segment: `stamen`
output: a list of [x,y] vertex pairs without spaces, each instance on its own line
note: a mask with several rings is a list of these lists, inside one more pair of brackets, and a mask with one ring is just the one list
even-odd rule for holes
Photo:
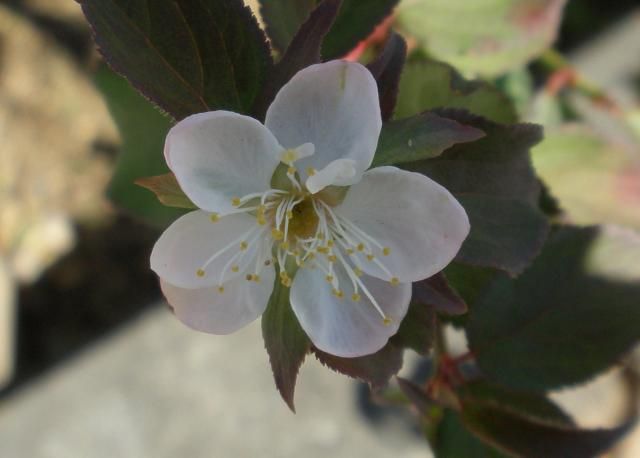
[[384,256],[386,256],[390,255],[391,251],[392,250],[388,247],[384,247],[382,251]]
[[233,206],[235,207],[239,207],[241,204],[241,199],[238,197],[233,197],[231,201]]
[[282,153],[280,158],[281,162],[282,162],[289,165],[294,163],[298,158],[298,154],[296,150],[292,149],[287,149]]
[[220,217],[221,216],[217,213],[211,213],[210,217],[210,221],[214,223],[219,221]]
[[306,170],[308,176],[314,176],[316,173],[316,169],[312,167],[308,167]]
[[351,297],[352,301],[357,302],[358,302],[362,299],[361,298],[360,294],[354,293],[353,293]]
[[222,294],[223,292],[224,294],[225,289],[221,284],[217,289],[218,293]]
[[199,269],[196,271],[196,275],[199,277],[204,277],[205,275],[205,271],[203,269]]
[[390,279],[390,283],[394,286],[397,286],[399,283],[399,279],[397,277],[393,277]]

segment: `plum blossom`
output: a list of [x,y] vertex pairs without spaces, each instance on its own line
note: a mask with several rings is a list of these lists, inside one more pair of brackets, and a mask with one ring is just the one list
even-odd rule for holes
[[423,175],[388,166],[370,169],[382,125],[376,83],[369,71],[357,62],[333,61],[308,67],[295,75],[280,91],[267,111],[265,125],[252,118],[224,110],[195,114],[175,124],[166,138],[165,157],[184,193],[200,208],[179,218],[163,233],[152,250],[151,267],[160,277],[162,290],[178,318],[193,329],[216,334],[232,333],[261,316],[277,281],[290,291],[291,308],[314,345],[321,350],[341,357],[356,357],[376,352],[395,334],[409,307],[412,283],[430,277],[444,268],[456,255],[470,228],[465,210],[445,188]]

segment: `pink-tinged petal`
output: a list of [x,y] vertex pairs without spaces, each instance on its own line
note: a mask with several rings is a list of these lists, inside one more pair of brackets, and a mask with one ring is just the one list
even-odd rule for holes
[[[154,246],[151,255],[151,268],[165,281],[179,288],[203,288],[218,284],[221,272],[232,257],[241,251],[241,242],[245,239],[244,235],[253,230],[259,230],[255,218],[245,214],[230,215],[220,218],[217,222],[213,222],[209,213],[199,210],[182,215],[163,233]],[[243,258],[242,264],[250,265],[255,259],[257,252],[257,244],[248,247]],[[207,260],[227,246],[231,247],[205,267]],[[243,273],[240,269],[236,274],[227,270],[225,278],[232,278]],[[250,238],[251,232],[246,238]],[[236,264],[241,265],[240,260]]]
[[355,183],[371,163],[376,149],[382,123],[376,82],[370,72],[361,64],[343,61],[332,61],[310,66],[297,73],[279,92],[267,112],[265,124],[284,147],[292,148],[310,141],[315,147],[315,154],[295,163],[304,182],[307,177],[307,168],[321,170],[336,159],[350,159],[355,162],[356,174],[347,184]]
[[167,136],[165,147],[165,156],[167,163],[175,175],[183,191],[199,207],[212,212],[224,213],[234,209],[231,199],[254,193],[263,192],[270,188],[270,180],[279,162],[283,149],[269,130],[253,118],[226,111],[214,111],[189,116],[175,125]]
[[273,266],[263,268],[259,282],[249,281],[241,276],[224,284],[224,289],[221,293],[217,286],[197,289],[186,289],[177,287],[165,281],[161,281],[162,290],[167,300],[180,320],[192,329],[213,334],[229,334],[252,322],[264,312],[273,289],[275,275]]
[[352,297],[354,291],[351,282],[342,268],[338,268],[335,274],[343,295],[341,299],[332,293],[332,286],[326,281],[323,272],[317,269],[303,268],[296,273],[290,295],[292,308],[303,328],[315,346],[325,352],[342,357],[356,357],[374,353],[383,347],[391,336],[395,334],[407,311],[411,296],[411,284],[399,284],[394,286],[387,282],[367,275],[360,278],[388,319],[387,323],[363,291],[359,291],[360,298],[355,302]]
[[[412,282],[430,277],[441,270],[453,260],[469,232],[470,227],[466,212],[456,199],[443,187],[424,175],[400,170],[394,167],[379,167],[366,172],[360,182],[350,188],[343,202],[335,209],[335,213],[354,224],[358,228],[380,244],[377,248],[373,242],[367,242],[372,251],[355,251],[358,263],[365,273],[389,281],[394,277],[401,282]],[[374,254],[374,259],[367,258],[367,254]],[[386,268],[387,272],[378,263]]]

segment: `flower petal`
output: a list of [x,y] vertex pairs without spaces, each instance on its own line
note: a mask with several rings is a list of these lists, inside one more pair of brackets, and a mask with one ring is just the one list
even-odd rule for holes
[[[352,223],[380,244],[385,250],[368,243],[376,259],[367,259],[367,251],[361,252],[356,251],[355,255],[362,270],[370,275],[389,281],[395,276],[400,282],[412,282],[430,277],[441,270],[452,261],[469,232],[469,220],[463,207],[445,188],[424,175],[400,170],[394,167],[379,167],[366,172],[360,182],[350,188],[342,204],[335,208],[336,214]],[[377,262],[381,263],[389,272],[380,267]]]
[[350,183],[356,175],[355,161],[348,159],[337,159],[328,164],[325,168],[316,172],[306,180],[306,188],[313,194],[317,193],[329,185],[344,186]]
[[[259,231],[255,218],[245,214],[230,215],[221,218],[214,224],[207,212],[196,210],[180,217],[163,233],[154,246],[151,255],[151,267],[164,281],[181,288],[200,288],[218,285],[221,271],[232,257],[241,251],[240,245],[249,231]],[[257,253],[257,244],[248,246],[239,265],[251,265]],[[204,268],[206,261],[226,246],[231,247]],[[239,273],[227,272],[225,280],[242,274],[245,269],[239,269]],[[199,268],[203,270],[202,275],[198,275]]]
[[362,173],[369,167],[376,149],[382,123],[376,82],[370,72],[361,64],[343,61],[333,61],[309,66],[296,74],[279,92],[267,112],[265,124],[283,146],[290,149],[309,141],[315,145],[315,154],[296,163],[303,181],[307,179],[307,168],[320,170],[336,159],[353,159],[356,164],[356,175],[348,184],[357,182]]
[[360,278],[390,321],[385,325],[383,318],[365,294],[360,290],[360,301],[352,301],[353,288],[344,270],[340,267],[334,273],[344,294],[341,299],[332,294],[332,286],[325,280],[323,272],[317,269],[302,268],[297,272],[293,282],[290,298],[292,307],[301,325],[315,346],[325,352],[342,357],[355,357],[374,353],[383,347],[391,336],[395,334],[407,311],[411,296],[411,284],[399,284],[395,286],[373,277],[365,276]]
[[224,213],[234,208],[231,202],[234,197],[242,197],[248,194],[265,191],[270,188],[271,177],[279,162],[283,149],[269,130],[259,122],[249,117],[226,111],[213,111],[190,116],[181,121],[172,128],[167,136],[165,147],[165,157],[168,164],[186,195],[199,207],[206,210]]
[[262,270],[260,282],[248,281],[244,278],[239,278],[225,283],[223,293],[219,292],[217,287],[190,289],[179,288],[161,279],[161,288],[167,300],[180,320],[189,327],[199,331],[215,334],[229,334],[243,327],[253,321],[263,313],[266,307],[273,288],[275,275],[273,265]]

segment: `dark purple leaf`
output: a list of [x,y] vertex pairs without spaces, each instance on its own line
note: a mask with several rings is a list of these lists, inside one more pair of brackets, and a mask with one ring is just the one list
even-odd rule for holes
[[406,43],[402,37],[396,33],[392,33],[387,42],[383,50],[377,58],[367,66],[377,81],[380,101],[381,113],[383,121],[387,121],[392,117],[396,103],[401,73],[405,62],[407,50]]
[[178,120],[194,113],[221,109],[250,114],[255,100],[259,93],[271,60],[266,40],[250,10],[239,0],[153,0],[80,0],[82,9],[92,27],[96,43],[108,63],[142,93]]
[[361,357],[351,358],[343,358],[328,354],[312,347],[312,350],[318,360],[324,365],[338,372],[348,376],[370,384],[375,390],[383,387],[388,383],[389,379],[401,369],[403,360],[402,358],[403,352],[401,348],[388,343],[384,348],[374,354]]
[[433,307],[437,312],[449,315],[461,315],[466,313],[468,309],[467,305],[457,292],[452,289],[443,273],[439,273],[427,279],[413,283],[412,301]]
[[289,300],[289,289],[281,285],[280,281],[276,279],[274,289],[265,312],[262,318],[262,331],[265,347],[268,352],[276,386],[287,405],[295,412],[294,401],[294,394],[296,381],[299,370],[311,346],[309,339],[299,323],[291,308]]

